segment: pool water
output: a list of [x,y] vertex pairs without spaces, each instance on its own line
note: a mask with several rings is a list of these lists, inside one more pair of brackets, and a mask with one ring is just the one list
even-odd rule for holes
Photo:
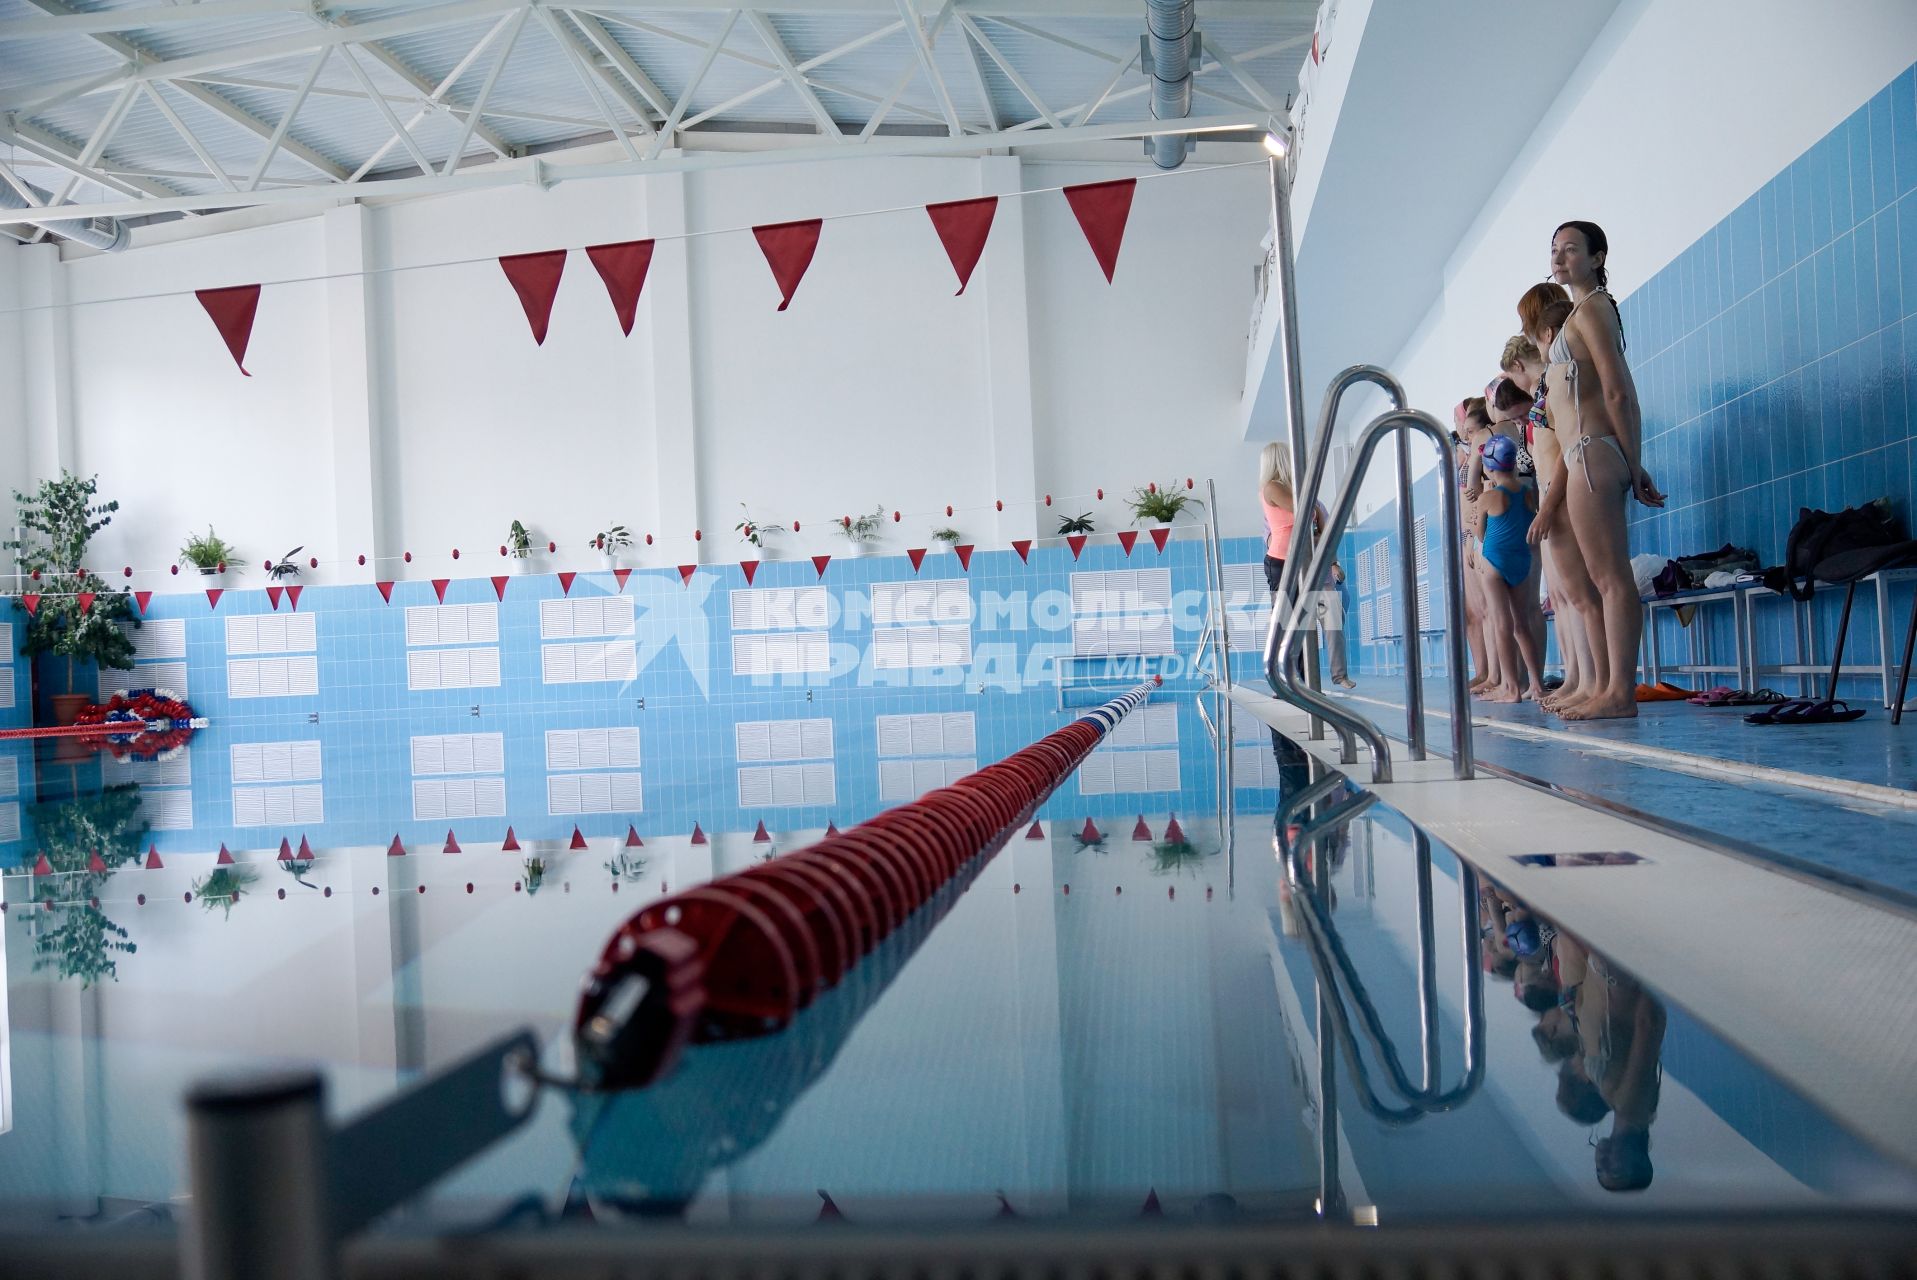
[[[1385,1222],[1442,1213],[1917,1204],[1917,1179],[1772,1077],[1694,1012],[1658,996],[1656,975],[1625,974],[1562,934],[1520,961],[1485,942],[1484,921],[1524,914],[1490,883],[1466,916],[1460,862],[1439,846],[1431,854],[1440,1079],[1461,1076],[1463,954],[1484,971],[1483,1082],[1454,1109],[1399,1123],[1366,1112],[1349,1059],[1322,1074],[1316,959],[1301,894],[1314,893],[1404,1060],[1418,1064],[1416,845],[1401,818],[1375,806],[1310,853],[1305,887],[1286,883],[1273,820],[1281,801],[1317,779],[1307,760],[1210,695],[1164,692],[1041,809],[1039,834],[1022,833],[883,945],[780,1035],[689,1048],[671,1077],[648,1089],[601,1096],[545,1087],[526,1123],[386,1221],[390,1229],[573,1219],[775,1224],[832,1216],[864,1222],[1183,1219],[1263,1221],[1362,1211]],[[383,833],[421,829],[412,814],[349,809],[305,829],[312,857],[281,861],[274,846],[142,861],[147,836],[97,784],[33,815],[37,831],[72,841],[102,830],[114,865],[104,872],[9,877],[0,1071],[0,1221],[41,1226],[171,1203],[185,1193],[183,1091],[210,1073],[316,1063],[336,1121],[354,1118],[513,1031],[530,1029],[549,1074],[571,1075],[570,1018],[581,978],[617,925],[646,902],[805,845],[824,825],[766,825],[738,806],[737,759],[706,768],[709,785],[596,815],[591,836],[540,811],[457,825],[458,853],[413,835],[396,857]],[[976,759],[987,761],[1070,720],[1056,689],[972,699]],[[784,709],[875,733],[869,694],[782,694]],[[1566,1003],[1537,994],[1568,961],[1588,976]],[[840,795],[828,816],[848,826],[885,802]],[[216,730],[190,750],[232,759]],[[431,1153],[431,1132],[405,1134],[403,1151]],[[456,1109],[438,1117],[440,1140],[463,1124]]]

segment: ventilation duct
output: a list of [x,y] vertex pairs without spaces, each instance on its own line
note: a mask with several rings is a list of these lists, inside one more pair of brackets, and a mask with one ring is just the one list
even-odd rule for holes
[[[1147,31],[1143,38],[1142,59],[1152,78],[1151,93],[1152,116],[1159,121],[1188,118],[1191,110],[1193,69],[1199,54],[1199,37],[1195,29],[1196,0],[1147,0]],[[1169,171],[1182,165],[1190,144],[1186,135],[1159,135],[1148,140],[1147,150],[1158,167]]]
[[[40,223],[51,234],[105,252],[118,252],[130,246],[130,230],[125,223],[112,219],[95,219],[46,221]],[[0,182],[0,210],[29,209],[33,207],[11,184]],[[53,199],[51,194],[31,184],[24,184],[44,206]]]

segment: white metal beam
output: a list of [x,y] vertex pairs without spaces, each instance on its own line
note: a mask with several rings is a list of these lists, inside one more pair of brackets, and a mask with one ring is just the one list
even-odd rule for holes
[[384,118],[389,127],[424,175],[430,176],[434,171],[432,163],[410,131],[399,119],[391,105],[375,86],[368,74],[358,61],[350,45],[341,47],[340,53],[347,66]]
[[304,104],[332,52],[331,47],[320,50],[281,116],[244,188],[247,192],[257,189],[272,160],[279,150],[294,117]]
[[1065,127],[1026,80],[995,46],[969,14],[961,13],[958,18],[963,27],[987,54],[1033,107],[1049,127],[1056,129]]
[[[932,43],[910,0],[894,0],[903,21],[921,70],[927,80],[952,137],[961,135],[964,131],[948,89],[937,67],[932,51]],[[946,0],[948,9],[954,0]]]
[[239,190],[237,186],[216,159],[167,101],[159,87],[150,82],[144,82],[140,86],[171,126],[187,144],[210,175],[223,187],[230,192]]
[[512,23],[489,69],[471,109],[464,122],[458,139],[450,151],[441,171],[441,177],[450,177],[457,169],[467,144],[480,127],[481,116],[497,81],[522,32],[528,11],[522,9],[511,19]]
[[1002,123],[993,100],[989,84],[984,72],[984,65],[978,45],[970,39],[969,34],[961,33],[967,56],[967,63],[972,74],[972,80],[979,97],[983,114],[988,128],[995,132],[1002,128]]
[[566,59],[614,138],[631,159],[639,158],[625,127],[602,90],[598,69],[590,63],[575,39],[562,30],[558,19],[545,7],[535,7],[533,11],[561,51],[562,57]]
[[[486,118],[570,127],[583,132],[595,129],[599,123],[583,117],[488,105],[484,113]],[[297,91],[298,84],[217,73],[195,79],[194,83],[276,92],[290,95]],[[316,84],[309,93],[315,98],[331,98],[370,103],[370,99],[361,89]],[[383,96],[396,107],[417,106],[422,100],[417,94],[384,91]],[[462,122],[471,114],[471,108],[442,100],[437,105],[441,112]]]
[[18,19],[0,23],[0,42],[70,37],[166,27],[209,24],[220,21],[309,11],[310,5],[303,0],[199,0],[196,4],[160,7],[149,5],[97,13],[70,12],[51,17]]
[[[649,75],[611,35],[600,21],[590,13],[567,9],[566,15],[608,62],[632,87],[652,110],[662,118],[670,113],[671,101]],[[653,125],[649,115],[641,111],[639,117],[649,133],[653,131]]]
[[[425,76],[396,55],[376,38],[369,37],[360,41],[362,51],[418,94],[429,97],[440,91]],[[514,148],[495,132],[481,123],[474,132],[484,145],[503,159],[514,155]],[[325,28],[342,29],[352,32],[364,32],[367,24],[356,24],[337,18],[329,18],[315,11],[314,16]],[[441,104],[451,110],[456,105],[441,94]],[[517,2],[507,7],[509,11],[522,7]]]
[[[1060,129],[1006,130],[997,134],[879,138],[857,147],[844,142],[821,142],[787,148],[753,151],[696,151],[634,163],[623,159],[601,163],[541,166],[539,174],[545,184],[650,174],[805,163],[856,156],[977,155],[995,150],[1142,138],[1172,133],[1199,135],[1263,133],[1271,117],[1255,112]],[[291,206],[338,202],[344,195],[363,200],[439,195],[525,184],[529,161],[514,161],[466,168],[450,175],[383,180],[350,185],[230,194],[173,196],[145,201],[70,206],[59,211],[62,218],[147,216],[155,213],[266,205]],[[45,219],[25,211],[0,212],[0,224],[36,223]],[[0,125],[0,141],[23,141],[17,132]],[[123,183],[118,179],[101,179],[110,185]]]
[[1276,97],[1243,69],[1238,61],[1214,39],[1207,35],[1203,42],[1203,51],[1218,62],[1234,80],[1254,98],[1258,105],[1276,114],[1285,112],[1284,106]]
[[1134,51],[1130,57],[1117,65],[1108,81],[1097,96],[1083,104],[1072,114],[1071,125],[1082,126],[1089,123],[1091,118],[1116,89],[1118,85],[1138,61],[1141,53]]
[[818,125],[820,133],[834,138],[843,137],[843,132],[803,76],[770,19],[756,10],[748,10],[745,16],[774,59],[784,77]]
[[43,207],[44,202],[41,196],[22,179],[18,175],[6,162],[0,160],[0,178],[13,188],[29,207]]
[[[541,9],[548,29],[562,45],[586,79],[588,91],[597,100],[601,94],[608,95],[626,110],[643,136],[650,137],[655,131],[650,107],[616,65],[609,66],[598,61],[603,51],[581,37],[577,18],[563,10]],[[602,114],[610,115],[608,108],[601,105]]]
[[739,9],[731,9],[718,35],[706,46],[696,70],[665,121],[661,126],[646,157],[648,161],[656,159],[669,143],[688,107],[734,27],[739,16]]
[[[77,156],[62,139],[26,121],[16,121],[10,125],[0,119],[0,138],[80,179],[136,199],[143,195],[159,198],[181,198],[176,190],[156,181],[141,179],[122,179],[109,176],[90,164],[79,164]],[[132,211],[143,206],[135,205],[119,206],[115,216],[144,216]]]

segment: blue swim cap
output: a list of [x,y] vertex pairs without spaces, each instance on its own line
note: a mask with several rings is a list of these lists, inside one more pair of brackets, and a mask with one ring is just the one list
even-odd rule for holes
[[1516,467],[1518,448],[1517,443],[1507,436],[1494,435],[1481,446],[1481,454],[1485,469],[1500,472],[1510,472]]

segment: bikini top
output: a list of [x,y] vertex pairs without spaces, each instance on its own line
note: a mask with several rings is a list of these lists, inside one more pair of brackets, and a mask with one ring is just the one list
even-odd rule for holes
[[[1575,359],[1568,341],[1568,329],[1570,321],[1586,301],[1593,297],[1602,296],[1611,301],[1615,312],[1617,304],[1604,289],[1597,289],[1576,305],[1560,327],[1549,349],[1548,358],[1552,364],[1570,364],[1575,378]],[[1623,355],[1625,347],[1621,326],[1617,335],[1618,352]]]

